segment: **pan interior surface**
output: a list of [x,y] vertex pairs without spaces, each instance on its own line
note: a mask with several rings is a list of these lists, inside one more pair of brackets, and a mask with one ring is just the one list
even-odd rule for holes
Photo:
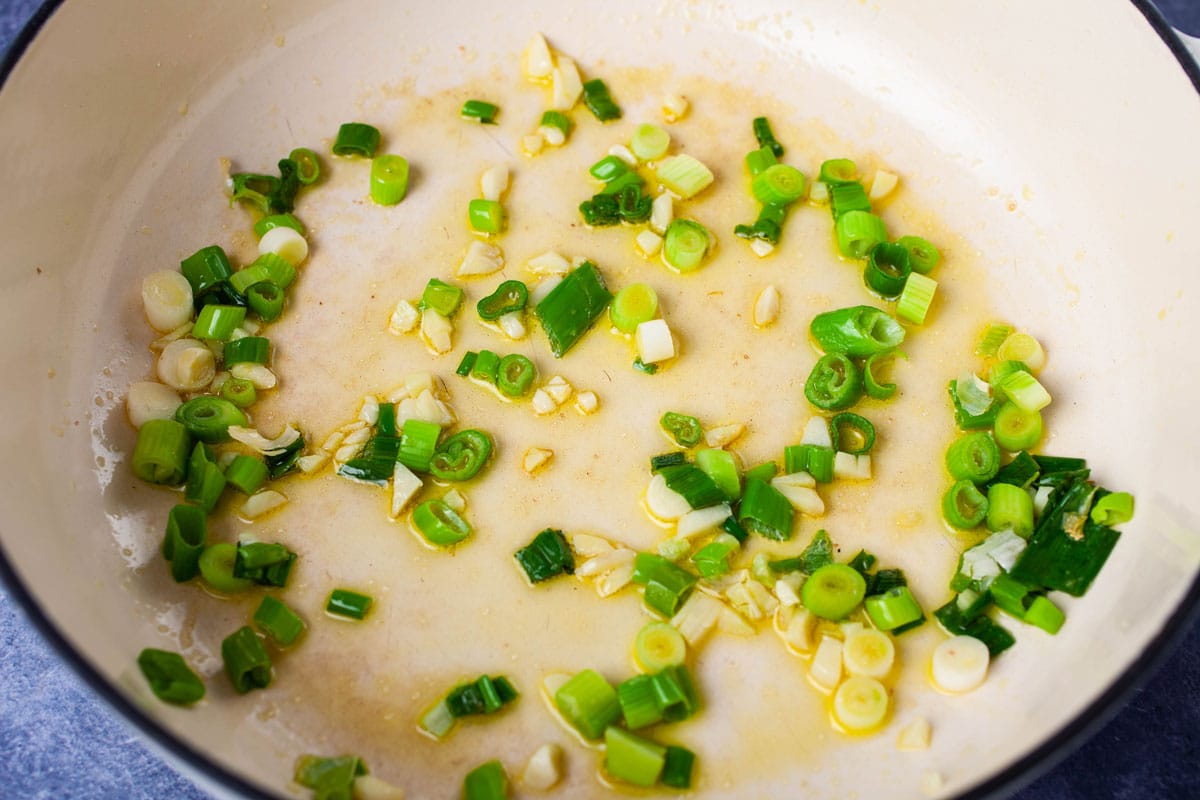
[[[812,177],[824,158],[846,155],[903,175],[888,221],[947,243],[942,318],[912,343],[912,389],[897,410],[880,412],[898,442],[881,493],[909,491],[924,520],[906,530],[862,488],[839,494],[828,520],[801,528],[799,542],[826,524],[847,558],[862,545],[910,573],[926,610],[939,606],[960,545],[935,516],[941,467],[926,467],[952,436],[943,385],[971,363],[976,327],[994,317],[1036,332],[1051,357],[1045,380],[1055,394],[1044,452],[1088,457],[1099,483],[1135,494],[1138,513],[1086,599],[1063,602],[1069,622],[1055,638],[1027,628],[977,692],[949,698],[928,688],[923,667],[941,634],[931,624],[899,641],[904,668],[889,726],[872,738],[847,737],[830,729],[824,702],[768,629],[751,640],[717,635],[704,645],[697,676],[708,690],[704,714],[664,734],[701,754],[697,796],[916,795],[932,772],[950,795],[971,789],[1055,738],[1139,658],[1187,596],[1197,574],[1196,455],[1181,444],[1200,441],[1187,348],[1196,333],[1200,232],[1192,220],[1200,177],[1200,104],[1186,76],[1134,6],[1121,2],[1019,3],[1002,8],[928,1],[851,3],[611,3],[591,9],[520,1],[497,8],[461,3],[145,3],[117,16],[88,3],[65,3],[29,48],[0,95],[0,143],[15,175],[2,207],[5,375],[0,542],[20,581],[73,648],[138,710],[228,774],[268,792],[285,792],[296,755],[353,752],[413,796],[446,796],[475,764],[499,757],[514,774],[538,745],[555,740],[569,750],[568,796],[602,796],[593,755],[565,735],[538,698],[537,675],[593,667],[614,677],[631,673],[627,645],[646,620],[632,591],[604,601],[572,581],[531,590],[515,578],[509,555],[543,527],[580,527],[650,550],[661,533],[649,527],[636,501],[654,447],[642,425],[678,402],[706,420],[753,419],[744,457],[754,463],[794,440],[808,412],[799,387],[815,358],[804,336],[808,318],[832,298],[868,302],[857,272],[831,255],[826,214],[807,208],[794,225],[795,254],[758,262],[723,228],[717,257],[688,290],[633,254],[626,233],[584,231],[573,208],[591,189],[576,175],[639,120],[658,121],[661,96],[678,90],[693,100],[692,122],[678,125],[681,148],[712,165],[722,187],[693,208],[716,222],[752,213],[738,159],[753,146],[749,119],[770,116],[794,163]],[[266,170],[294,146],[326,153],[340,122],[371,121],[414,165],[411,197],[386,215],[365,198],[363,169],[323,154],[331,173],[297,211],[312,227],[313,254],[275,338],[282,385],[255,416],[264,431],[300,420],[317,440],[355,415],[363,394],[384,391],[431,363],[416,339],[394,340],[383,331],[392,305],[456,265],[467,242],[463,207],[484,167],[504,161],[514,170],[506,277],[520,277],[523,260],[548,248],[594,258],[623,282],[654,279],[698,364],[741,358],[705,330],[707,318],[732,323],[768,281],[792,286],[781,322],[720,382],[675,368],[652,385],[624,375],[609,388],[593,365],[612,360],[613,342],[599,330],[559,365],[536,337],[520,345],[545,371],[601,393],[604,413],[632,421],[619,443],[570,415],[537,421],[450,375],[461,350],[487,347],[490,333],[462,321],[457,352],[431,364],[448,383],[461,422],[488,422],[501,440],[496,470],[513,471],[526,447],[575,437],[542,479],[484,480],[467,492],[475,521],[518,507],[522,520],[449,555],[420,548],[403,523],[388,523],[383,495],[327,475],[286,484],[294,502],[252,527],[261,539],[285,541],[303,556],[285,598],[310,620],[307,640],[277,661],[277,682],[267,691],[237,697],[222,676],[219,644],[254,608],[171,583],[158,552],[165,513],[177,498],[134,481],[127,462],[135,436],[124,415],[124,391],[154,369],[138,290],[142,277],[215,242],[244,264],[255,252],[246,212],[225,203],[224,169]],[[545,94],[520,78],[519,53],[535,30],[611,86],[628,119],[609,127],[584,123],[564,150],[527,161],[515,144],[544,108]],[[460,679],[488,672],[514,675],[524,696],[512,712],[435,744],[415,731],[415,713]],[[147,645],[182,651],[207,680],[210,699],[187,711],[161,705],[148,691],[133,659]],[[322,603],[333,586],[357,587],[377,597],[377,612],[360,627],[323,618]],[[466,98],[504,97],[500,124],[484,132],[455,118]],[[922,754],[897,751],[896,729],[919,716],[933,722],[933,746]],[[230,541],[246,527],[226,518],[216,533]],[[551,188],[521,179],[540,169],[553,176]],[[470,284],[472,303],[499,277]],[[796,364],[778,384],[780,359]],[[558,513],[585,497],[571,520]],[[779,386],[761,397],[744,386]]]

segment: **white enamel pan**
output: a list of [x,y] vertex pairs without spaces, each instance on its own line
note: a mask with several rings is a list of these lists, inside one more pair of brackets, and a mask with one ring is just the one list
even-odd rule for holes
[[[1025,636],[986,686],[936,719],[933,746],[923,754],[897,753],[893,735],[846,743],[821,720],[778,731],[807,755],[792,763],[756,764],[737,786],[701,782],[696,797],[918,797],[929,772],[940,775],[944,796],[984,797],[1010,791],[1054,762],[1129,694],[1200,607],[1200,516],[1196,342],[1200,337],[1200,71],[1146,0],[1078,0],[957,3],[927,0],[556,3],[531,1],[437,3],[207,0],[66,2],[49,7],[6,65],[0,101],[0,148],[8,170],[0,203],[0,363],[5,380],[0,412],[0,573],[48,639],[109,703],[208,789],[224,797],[306,796],[288,778],[301,752],[372,752],[371,768],[419,797],[451,795],[472,759],[498,754],[515,766],[538,742],[479,738],[447,775],[429,775],[422,751],[395,752],[379,719],[355,736],[323,737],[320,716],[339,713],[322,693],[334,692],[348,715],[377,698],[373,667],[279,690],[269,708],[219,689],[219,669],[209,669],[210,699],[192,710],[163,706],[148,693],[132,659],[147,644],[195,653],[193,635],[215,648],[211,630],[190,626],[156,555],[167,498],[132,479],[127,456],[134,440],[121,406],[125,388],[151,371],[137,288],[146,272],[172,266],[207,240],[227,237],[238,213],[222,206],[218,159],[227,155],[252,164],[301,144],[324,149],[338,123],[450,90],[518,82],[516,56],[535,30],[597,72],[642,66],[650,77],[707,76],[753,90],[825,126],[850,153],[875,153],[903,171],[905,189],[970,251],[997,313],[1045,332],[1068,408],[1054,417],[1054,452],[1090,457],[1106,485],[1134,492],[1139,508],[1106,569],[1056,638]],[[566,796],[607,796],[578,747]],[[547,716],[531,695],[523,714]],[[814,757],[813,740],[834,742]],[[330,326],[359,324],[335,315]]]

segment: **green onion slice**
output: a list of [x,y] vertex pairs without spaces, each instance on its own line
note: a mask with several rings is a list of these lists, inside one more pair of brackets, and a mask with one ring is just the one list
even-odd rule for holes
[[405,198],[409,183],[409,163],[404,157],[392,154],[374,156],[371,164],[369,190],[372,200],[379,205],[390,206],[398,204]]
[[469,524],[442,500],[432,499],[419,504],[414,510],[412,515],[413,523],[428,542],[440,547],[448,547],[464,540],[471,534],[472,530]]
[[438,447],[429,464],[429,472],[440,480],[453,481],[465,481],[475,476],[483,468],[492,452],[493,444],[489,434],[476,429],[468,429],[459,432],[450,437]]
[[849,412],[843,412],[833,416],[830,422],[830,427],[834,450],[848,453],[852,455],[859,455],[869,453],[874,445],[876,434],[873,424],[863,416]]
[[373,126],[363,123],[352,122],[341,124],[331,151],[336,155],[343,156],[362,156],[368,158],[374,158],[381,139],[379,130]]
[[516,551],[514,557],[532,583],[538,583],[565,573],[574,574],[574,557],[562,531],[548,528],[538,534],[530,544]]
[[670,143],[670,135],[664,128],[648,123],[642,123],[636,130],[630,142],[630,149],[638,159],[644,162],[657,160],[667,153]]
[[606,729],[621,717],[621,708],[617,692],[602,675],[591,669],[585,669],[572,677],[557,690],[554,698],[556,706],[565,719],[585,737],[595,740],[604,735]]
[[607,87],[603,80],[596,78],[583,83],[583,100],[586,106],[599,121],[604,122],[621,118],[621,110],[613,100]]
[[839,251],[843,257],[858,260],[864,259],[876,245],[887,240],[887,233],[885,225],[879,217],[864,210],[848,210],[836,219],[835,232]]
[[145,422],[139,430],[135,448],[131,458],[131,466],[135,475],[142,480],[153,484],[177,485],[184,481],[188,460],[193,448],[192,436],[184,425],[174,420],[166,419],[153,419]]
[[742,499],[737,512],[737,522],[745,528],[771,540],[784,541],[791,538],[794,515],[794,510],[790,502],[777,488],[747,473]]
[[779,205],[786,206],[803,197],[807,181],[802,172],[794,167],[784,164],[774,164],[753,177],[751,188],[753,196],[763,205]]
[[435,278],[428,282],[423,292],[420,302],[420,308],[430,308],[442,316],[449,318],[457,311],[463,301],[464,293],[462,289]]
[[503,230],[505,217],[503,207],[499,201],[477,198],[469,201],[468,208],[468,220],[472,229],[478,232],[491,235],[499,234]]
[[[308,148],[294,148],[287,157],[296,165],[296,177],[301,184],[310,185],[314,183],[319,179],[321,172],[320,160],[315,152]],[[303,227],[296,229],[303,234]]]
[[173,507],[168,516],[162,551],[163,556],[170,564],[171,573],[174,580],[181,583],[192,579],[199,571],[199,560],[205,548],[207,536],[207,520],[205,511],[197,506],[180,504]]
[[622,288],[616,295],[609,308],[610,318],[614,326],[623,333],[630,334],[635,333],[638,325],[654,319],[658,312],[658,298],[652,287],[643,283],[635,283]]
[[977,484],[986,482],[995,476],[1000,467],[1000,451],[993,437],[985,432],[976,432],[963,435],[951,444],[945,455],[946,469],[955,480],[968,480]]
[[238,578],[234,574],[237,552],[236,546],[229,543],[216,543],[206,547],[200,556],[198,564],[201,577],[215,591],[228,594],[234,594],[248,589],[253,585],[253,581],[243,578]]
[[187,705],[197,702],[205,696],[205,687],[203,682],[178,653],[151,648],[142,649],[137,659],[138,666],[156,696],[162,701],[177,705]]
[[758,149],[750,151],[745,157],[744,162],[747,170],[752,177],[757,175],[764,171],[771,166],[778,163],[777,158],[769,146],[763,146]]
[[249,626],[244,626],[228,636],[222,642],[221,649],[225,670],[236,692],[244,694],[256,688],[266,688],[272,681],[272,668],[270,659],[260,639]]
[[822,313],[814,317],[810,325],[810,333],[826,353],[842,353],[854,357],[864,357],[894,349],[904,341],[905,330],[895,319],[882,310],[868,306],[854,306]]
[[535,308],[535,313],[547,335],[553,354],[561,358],[591,327],[608,306],[612,298],[597,267],[592,262],[585,262],[569,273]]
[[897,297],[903,290],[906,282],[912,271],[908,250],[899,244],[880,242],[869,254],[864,271],[864,280],[867,286],[886,298]]
[[480,318],[489,321],[495,321],[505,314],[523,310],[528,302],[528,290],[526,285],[518,280],[504,280],[494,292],[478,301],[476,308]]
[[809,611],[819,617],[835,621],[842,619],[851,613],[863,601],[866,591],[866,581],[860,573],[848,565],[836,563],[831,563],[817,569],[810,575],[801,588],[802,602]]
[[465,102],[460,111],[460,116],[466,119],[472,119],[484,124],[495,124],[496,118],[499,112],[499,107],[492,103],[485,101],[472,99]]
[[1132,519],[1134,511],[1134,497],[1128,492],[1114,492],[1099,498],[1094,504],[1090,512],[1090,519],[1098,525],[1113,526],[1122,524]]
[[283,602],[269,595],[264,595],[253,617],[254,624],[281,646],[290,646],[305,632],[306,626],[302,618]]
[[694,220],[675,218],[668,226],[664,236],[663,249],[663,257],[667,264],[681,273],[691,272],[699,268],[711,245],[711,236],[704,226]]
[[518,354],[508,354],[499,361],[496,379],[496,385],[500,392],[506,396],[516,398],[525,396],[530,390],[536,375],[536,368],[532,361],[524,355]]
[[248,336],[240,339],[225,342],[223,350],[223,360],[226,367],[241,363],[267,364],[270,358],[270,340],[260,336]]
[[921,274],[927,274],[937,266],[941,257],[940,253],[935,246],[923,238],[916,236],[908,235],[900,238],[897,243],[905,248],[908,252],[912,271]]
[[833,352],[822,356],[817,362],[805,382],[804,393],[809,402],[818,408],[825,410],[838,410],[848,408],[856,403],[862,393],[862,376],[858,368],[848,356],[842,353]]
[[370,596],[344,589],[337,588],[332,591],[327,601],[326,610],[329,614],[359,620],[363,620],[373,604],[373,600]]
[[897,390],[897,385],[893,382],[881,382],[877,371],[886,368],[897,357],[908,359],[904,351],[893,350],[873,354],[865,360],[862,371],[865,393],[873,399],[885,400],[891,398]]
[[942,510],[944,518],[953,526],[960,529],[970,529],[976,527],[984,521],[988,508],[988,501],[971,480],[958,480],[945,494],[942,501]]
[[675,412],[666,412],[660,420],[660,426],[678,445],[685,447],[691,447],[697,445],[701,440],[703,433],[700,422],[696,417]]
[[752,127],[754,135],[758,143],[759,147],[769,150],[774,157],[781,157],[784,153],[784,148],[777,140],[774,135],[767,117],[755,117],[752,122]]
[[288,227],[302,235],[306,235],[306,228],[300,220],[291,213],[267,215],[256,222],[253,227],[256,236],[260,238],[271,229],[278,227]]
[[854,161],[849,159],[839,158],[824,161],[821,165],[818,180],[831,185],[837,185],[857,181],[857,167]]

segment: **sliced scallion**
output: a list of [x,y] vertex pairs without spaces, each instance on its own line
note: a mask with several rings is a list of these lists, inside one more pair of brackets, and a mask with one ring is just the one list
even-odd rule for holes
[[412,513],[413,524],[427,541],[439,547],[448,547],[458,543],[469,537],[472,531],[470,526],[463,518],[441,499],[432,499],[419,504]]
[[632,578],[633,582],[645,587],[643,600],[646,606],[668,618],[673,617],[692,590],[697,580],[696,576],[663,557],[649,553],[639,553],[636,558],[634,572]]
[[523,282],[516,280],[504,280],[493,293],[479,300],[475,309],[482,320],[495,321],[505,314],[523,310],[528,302],[528,288]]
[[825,410],[838,410],[848,408],[858,401],[863,392],[861,372],[855,363],[844,353],[833,352],[822,356],[817,362],[805,382],[804,393],[809,402],[818,408]]
[[375,156],[372,160],[370,174],[369,192],[372,200],[379,205],[388,206],[396,205],[405,198],[409,183],[409,163],[404,157],[392,154]]
[[755,117],[752,122],[752,130],[760,148],[768,149],[776,157],[781,157],[784,153],[784,149],[781,143],[778,142],[773,133],[769,121],[766,117]]
[[666,748],[616,726],[609,726],[604,733],[606,747],[605,752],[605,771],[612,777],[638,786],[647,787],[654,786],[662,773],[666,758]]
[[306,629],[305,623],[294,611],[281,601],[269,595],[264,595],[253,617],[254,623],[281,646],[288,646],[294,643]]
[[332,591],[326,603],[326,610],[329,614],[359,620],[363,620],[374,602],[370,596],[349,590],[337,588]]
[[399,447],[393,459],[419,474],[429,472],[431,461],[437,449],[441,429],[440,425],[413,418],[404,421],[399,439]]
[[584,82],[582,87],[583,93],[583,100],[586,106],[599,121],[604,122],[621,118],[621,110],[613,100],[608,88],[602,79],[596,78]]
[[532,583],[538,583],[565,573],[574,574],[574,557],[562,531],[548,528],[538,534],[529,544],[516,551],[514,557]]
[[256,688],[265,688],[270,685],[273,676],[271,662],[269,657],[259,638],[249,626],[244,626],[222,640],[221,649],[225,670],[236,692],[244,694]]
[[670,143],[670,134],[662,128],[645,122],[637,127],[630,143],[630,149],[640,161],[653,161],[659,159],[667,153]]
[[468,220],[472,229],[478,232],[493,235],[500,233],[503,229],[505,217],[503,207],[499,201],[477,198],[469,201],[468,208]]
[[951,486],[944,496],[942,502],[943,517],[955,528],[964,529],[974,528],[984,521],[988,508],[987,498],[971,480],[959,480]]
[[742,500],[738,508],[737,521],[745,528],[771,540],[784,541],[791,538],[794,514],[793,506],[780,491],[763,480],[753,477],[748,473],[744,484]]
[[655,319],[658,312],[658,298],[652,287],[643,283],[635,283],[624,287],[616,294],[609,308],[610,318],[614,326],[623,333],[633,334],[639,324]]
[[187,705],[197,702],[205,696],[205,687],[203,682],[178,653],[151,648],[142,649],[137,659],[137,664],[156,697],[165,702],[177,705]]
[[247,336],[240,339],[225,342],[223,350],[223,358],[226,368],[239,363],[268,364],[270,358],[270,340],[260,336]]
[[172,576],[176,582],[185,582],[195,577],[199,570],[199,560],[205,548],[207,536],[207,523],[205,511],[197,506],[180,504],[172,508],[168,516],[162,551],[164,558],[169,562]]
[[236,546],[230,543],[221,542],[212,544],[206,547],[200,556],[198,564],[201,577],[214,591],[229,594],[234,594],[248,589],[253,585],[253,581],[243,578],[239,578],[234,575],[237,551]]
[[379,130],[373,126],[365,123],[350,122],[342,124],[339,128],[332,150],[335,155],[344,156],[362,156],[368,158],[374,158],[381,139]]
[[696,221],[677,217],[667,226],[663,243],[663,258],[670,267],[684,273],[698,269],[711,246],[711,238],[707,229]]
[[434,477],[444,481],[458,482],[471,479],[482,470],[493,450],[492,438],[486,433],[476,429],[466,429],[451,436],[438,446],[430,461],[428,470]]
[[864,259],[876,245],[887,240],[887,232],[884,223],[878,216],[862,210],[849,210],[838,217],[834,227],[839,251],[845,257],[858,260]]
[[921,237],[909,235],[901,237],[897,243],[907,249],[912,271],[921,274],[929,274],[940,262],[941,254],[933,244]]
[[586,333],[605,310],[612,298],[597,267],[589,261],[570,272],[535,308],[535,312],[546,333],[554,356],[561,357]]
[[460,111],[460,116],[466,119],[470,119],[475,120],[483,124],[495,124],[496,118],[499,112],[499,107],[492,103],[476,99],[472,99],[465,102]]
[[594,670],[585,669],[572,677],[557,690],[554,697],[556,707],[567,721],[588,739],[599,739],[607,728],[621,717],[621,706],[616,691],[603,676]]
[[843,412],[833,416],[829,423],[834,450],[848,453],[852,455],[862,455],[870,452],[874,444],[876,436],[875,428],[871,422],[860,415],[848,412]]
[[786,206],[803,197],[807,182],[803,173],[794,167],[784,164],[774,164],[753,177],[751,188],[753,196],[764,205],[773,205]]
[[500,392],[506,396],[516,398],[525,396],[531,388],[536,375],[536,369],[532,361],[524,355],[518,354],[510,354],[503,357],[498,364],[496,380],[496,385]]
[[431,309],[440,315],[449,318],[455,314],[463,301],[464,293],[460,287],[454,286],[435,278],[428,282],[423,292],[420,302],[420,307]]

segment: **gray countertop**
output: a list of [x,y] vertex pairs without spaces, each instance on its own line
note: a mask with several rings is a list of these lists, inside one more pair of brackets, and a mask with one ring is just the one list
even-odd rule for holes
[[[41,638],[5,587],[0,583],[0,798],[106,798],[203,800],[207,796],[149,750],[135,733],[104,704]],[[1177,650],[1112,719],[1065,760],[1015,795],[1019,800],[1166,799],[1200,798],[1200,628],[1198,624],[1188,633]],[[40,0],[0,0],[0,51],[6,51],[22,27],[44,3]],[[1158,6],[1177,27],[1200,36],[1200,3],[1195,0],[1159,0]]]

